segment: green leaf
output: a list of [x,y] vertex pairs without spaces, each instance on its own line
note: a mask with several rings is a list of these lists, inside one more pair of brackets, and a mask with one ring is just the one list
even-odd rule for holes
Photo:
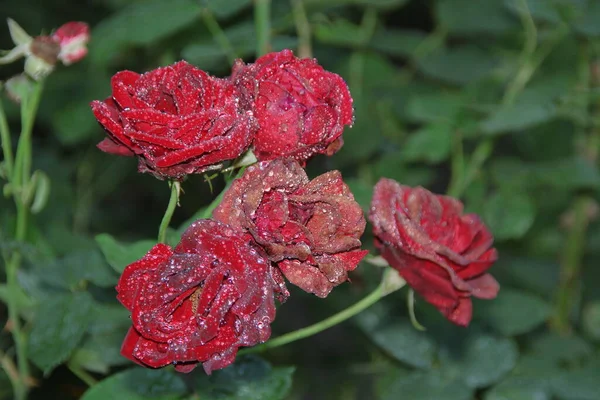
[[0,284],[0,301],[8,305],[9,299],[11,295],[16,302],[19,312],[25,319],[29,321],[33,319],[33,314],[35,306],[34,300],[19,286],[15,287],[15,292],[10,293],[7,284]]
[[549,390],[543,385],[528,379],[520,379],[513,377],[508,378],[487,392],[484,397],[484,400],[551,400]]
[[558,115],[557,101],[567,93],[573,82],[574,76],[570,70],[566,72],[544,76],[538,79],[523,91],[521,93],[512,104],[505,105],[500,107],[481,123],[481,128],[484,133],[490,135],[496,135],[515,131],[524,130],[542,123],[554,120]]
[[129,45],[150,45],[155,43],[159,40],[189,26],[195,22],[199,24],[201,8],[199,2],[191,0],[147,0],[138,3],[134,3],[127,7],[104,19],[96,26],[91,35],[93,39],[90,43],[90,56],[92,63],[103,65],[109,62],[117,54],[117,50]]
[[518,239],[524,236],[531,227],[535,219],[536,211],[535,206],[530,198],[526,194],[507,190],[501,190],[493,195],[485,202],[484,219],[489,226],[496,239],[500,240],[513,239]]
[[409,321],[404,319],[398,322],[395,318],[393,323],[376,326],[374,329],[369,330],[368,334],[375,343],[393,357],[402,362],[414,367],[427,369],[431,367],[433,362],[436,351],[436,345],[432,338],[425,332],[421,332],[415,329]]
[[459,111],[464,104],[463,95],[461,92],[442,92],[440,93],[429,93],[417,94],[411,97],[406,108],[406,113],[407,117],[416,122],[442,122],[447,123],[455,119]]
[[593,347],[580,337],[575,335],[569,336],[563,336],[553,333],[547,333],[547,332],[532,338],[530,352],[536,357],[557,366],[580,365],[582,360],[593,358]]
[[536,296],[517,290],[503,287],[500,291],[496,299],[489,301],[484,301],[478,302],[474,308],[477,318],[484,321],[500,333],[509,336],[517,335],[529,332],[545,321],[550,316],[551,308],[549,304]]
[[116,274],[110,269],[99,251],[95,250],[85,250],[83,251],[76,251],[50,263],[36,265],[36,270],[42,281],[54,286],[66,289],[70,289],[86,281],[90,282],[101,287],[113,287],[117,282],[118,278]]
[[477,47],[470,45],[464,45],[451,49],[440,49],[418,60],[417,64],[420,70],[426,75],[432,78],[437,79],[450,84],[462,85],[479,80],[489,74],[496,66],[496,60],[487,52]]
[[561,22],[561,16],[551,0],[525,0],[527,7],[524,11],[522,4],[523,0],[505,0],[506,7],[517,16],[521,15],[524,12],[529,12],[534,20],[551,23],[555,24]]
[[600,185],[600,173],[596,165],[583,157],[574,157],[566,159],[558,160],[534,164],[531,168],[532,179],[539,184],[563,190],[569,190],[585,188],[598,188]]
[[200,398],[204,400],[280,400],[286,397],[291,387],[294,367],[272,368],[269,363],[257,357],[239,357],[234,364],[222,370],[214,371],[212,375],[196,374],[195,388]]
[[54,113],[52,120],[53,131],[58,139],[63,145],[68,146],[79,144],[91,138],[99,133],[98,124],[92,113],[89,112],[89,103],[83,102],[74,102]]
[[88,333],[79,347],[80,364],[86,369],[98,372],[103,372],[102,369],[107,369],[112,366],[127,364],[130,361],[120,354],[121,345],[126,334],[131,324],[129,311],[120,305],[109,305],[103,304],[94,306],[93,317],[93,321],[89,327]]
[[[196,43],[186,46],[182,51],[183,58],[199,67],[206,69],[214,69],[219,68],[229,63],[225,49],[218,45],[212,38],[203,42]],[[232,44],[237,56],[242,58],[253,55],[255,50],[256,36],[255,25],[251,22],[245,21],[232,26],[224,30],[224,34]],[[274,35],[271,43],[274,51],[279,51],[285,48],[294,48],[297,44],[297,38],[284,35]]]
[[585,307],[584,306],[582,320],[583,329],[587,336],[596,341],[600,341],[600,302],[598,301],[588,303]]
[[449,156],[452,142],[453,128],[451,124],[445,122],[443,123],[435,123],[427,125],[410,135],[403,148],[402,155],[407,162],[422,161],[432,164],[436,164],[446,160]]
[[373,193],[373,187],[369,184],[360,179],[356,178],[349,178],[345,180],[346,184],[348,185],[355,199],[365,212],[368,212],[370,205],[371,200]]
[[538,295],[551,298],[553,293],[557,286],[559,281],[560,266],[556,260],[552,259],[547,260],[531,257],[515,257],[508,254],[504,254],[500,258],[491,273],[501,273],[505,281],[510,281],[511,285],[534,292]]
[[352,1],[356,4],[361,5],[372,7],[376,7],[380,8],[391,9],[399,8],[410,1],[408,0],[356,0]]
[[496,135],[513,131],[523,130],[541,123],[549,121],[556,117],[557,108],[553,103],[547,102],[542,103],[519,103],[501,108],[494,113],[482,122],[481,127],[484,133],[490,135]]
[[476,4],[470,0],[445,0],[437,2],[436,13],[439,23],[447,29],[451,34],[462,35],[469,35],[490,34],[497,35],[507,33],[519,28],[518,22],[508,13],[504,7],[503,0],[479,0]]
[[219,19],[225,19],[230,17],[238,13],[252,4],[252,0],[204,0],[204,4],[207,4],[209,10]]
[[471,335],[468,340],[466,348],[459,363],[460,367],[460,375],[464,381],[469,387],[478,388],[485,387],[497,382],[515,366],[518,358],[518,349],[516,344],[512,339],[495,337],[490,335]]
[[148,399],[157,400],[178,400],[187,390],[181,376],[167,369],[148,369],[137,367],[116,374],[111,376],[92,387],[82,396],[81,400],[104,400],[108,399],[131,400],[144,400]]
[[29,339],[29,355],[31,360],[46,373],[50,372],[53,368],[67,359],[80,342],[92,318],[93,300],[86,291],[66,294],[58,294],[40,303]]
[[473,390],[469,387],[459,378],[446,376],[438,370],[423,372],[413,372],[407,375],[401,373],[397,379],[381,390],[381,395],[380,400],[397,400],[400,398],[414,400],[472,400]]
[[366,38],[360,26],[341,18],[328,23],[318,24],[314,26],[314,35],[317,40],[323,43],[339,46],[355,47],[363,45]]
[[121,243],[108,234],[98,234],[95,238],[99,246],[107,261],[114,270],[119,273],[122,273],[126,266],[142,258],[157,242],[153,240],[143,240],[127,244]]
[[600,24],[597,22],[600,21],[600,3],[596,1],[592,0],[586,0],[584,9],[579,13],[579,17],[573,22],[573,28],[578,32],[585,36],[596,37],[600,36]]
[[[382,177],[393,179],[398,181],[405,185],[411,186],[415,186],[419,185],[426,186],[435,179],[435,172],[430,168],[422,168],[414,166],[406,167],[403,157],[402,151],[394,151],[392,152],[384,153],[371,171],[374,175],[374,180],[378,180]],[[372,186],[368,191],[372,193]]]
[[600,362],[598,362],[598,354],[595,354],[596,361],[581,369],[564,372],[556,379],[552,382],[553,386],[554,392],[561,400],[597,400],[600,392],[600,381],[598,378],[598,371],[600,371]]
[[392,56],[408,57],[412,57],[415,51],[425,38],[427,36],[420,31],[393,29],[381,29],[376,31],[368,45],[373,49]]

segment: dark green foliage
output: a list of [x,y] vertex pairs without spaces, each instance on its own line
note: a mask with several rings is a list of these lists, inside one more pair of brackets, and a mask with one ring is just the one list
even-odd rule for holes
[[[33,136],[34,169],[46,171],[52,183],[47,207],[29,221],[27,244],[14,241],[15,215],[11,200],[0,195],[0,250],[6,254],[17,251],[25,257],[17,291],[11,295],[5,283],[5,261],[0,259],[0,302],[15,297],[29,340],[29,356],[43,392],[81,384],[69,370],[90,372],[99,382],[89,390],[69,391],[62,398],[142,400],[324,399],[439,400],[595,400],[599,398],[600,320],[600,225],[598,221],[600,129],[600,0],[304,0],[314,55],[325,68],[341,74],[352,89],[356,121],[344,134],[345,145],[335,156],[314,158],[307,166],[310,177],[334,169],[340,169],[360,205],[368,212],[373,186],[382,176],[444,194],[449,188],[465,202],[466,211],[478,213],[493,232],[500,259],[491,271],[502,287],[496,300],[474,300],[474,318],[468,329],[454,327],[416,295],[416,317],[428,330],[418,332],[409,321],[405,289],[388,297],[353,320],[315,336],[264,353],[269,362],[256,357],[240,357],[234,365],[206,377],[200,366],[187,376],[171,369],[145,370],[120,356],[120,344],[131,323],[128,313],[114,298],[118,274],[152,248],[168,198],[168,184],[136,173],[136,161],[100,153],[94,146],[105,136],[90,111],[89,102],[109,96],[111,75],[124,69],[142,72],[183,59],[224,78],[236,56],[250,63],[255,57],[257,35],[250,0],[22,0],[2,3],[2,17],[14,17],[29,33],[47,32],[68,20],[88,21],[93,28],[88,57],[79,64],[58,68],[48,79]],[[278,306],[273,337],[319,321],[366,295],[380,278],[381,269],[364,262],[351,276],[352,283],[341,285],[324,301],[294,290],[288,303]],[[213,180],[214,194],[201,175],[182,182],[184,192],[166,239],[171,245],[194,218],[211,216],[207,206],[224,185],[221,178]],[[271,0],[272,49],[299,48],[293,4],[300,1]],[[566,281],[564,268],[575,264],[582,268],[568,284],[570,295],[568,329],[560,329],[555,322],[559,286]],[[206,26],[206,12],[219,23],[232,48],[223,47]],[[14,137],[20,126],[18,106],[1,96]],[[15,354],[8,327],[0,333],[1,354]],[[0,368],[0,400],[12,397],[9,378]],[[576,238],[577,206],[584,198],[583,236]],[[2,82],[22,69],[19,63],[0,68]],[[3,19],[0,23],[0,49],[11,47]],[[362,242],[376,256],[369,226]],[[8,321],[4,304],[0,304],[0,329]]]

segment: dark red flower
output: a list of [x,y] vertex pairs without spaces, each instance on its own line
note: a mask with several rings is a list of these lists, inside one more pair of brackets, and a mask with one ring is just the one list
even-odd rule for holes
[[252,111],[258,122],[260,127],[253,141],[254,152],[258,160],[269,160],[284,156],[293,157],[304,165],[305,161],[315,154],[324,154],[331,155],[341,148],[343,141],[341,136],[345,125],[351,125],[353,121],[352,99],[346,83],[339,75],[324,70],[315,59],[297,59],[290,49],[260,57],[254,64],[245,65],[240,59],[234,67],[232,79],[242,95],[242,103],[245,108]]
[[413,188],[401,185],[393,180],[383,178],[375,187],[369,218],[373,225],[376,238],[376,244],[385,259],[395,268],[411,287],[437,308],[448,319],[458,325],[467,326],[472,318],[472,305],[471,296],[487,299],[495,298],[500,287],[495,279],[486,272],[497,259],[497,251],[492,247],[494,238],[476,214],[463,214],[463,206],[460,201],[451,197],[434,194],[421,187]]
[[124,356],[142,365],[155,368],[174,363],[179,371],[188,372],[198,363],[202,363],[206,372],[226,367],[234,361],[238,348],[242,346],[252,346],[267,340],[270,335],[270,325],[275,317],[274,294],[284,295],[285,288],[275,281],[278,276],[271,271],[271,263],[255,249],[238,232],[221,222],[210,220],[199,220],[190,226],[183,235],[180,243],[173,249],[164,244],[158,244],[143,258],[126,267],[117,285],[118,299],[130,311],[133,324],[126,337],[121,352]]
[[203,71],[182,61],[170,66],[156,69],[142,75],[129,71],[121,71],[112,77],[112,96],[104,101],[93,101],[92,105],[93,113],[110,136],[98,145],[101,150],[113,154],[139,157],[139,172],[150,172],[160,178],[180,179],[185,175],[220,168],[222,162],[237,158],[250,144],[254,130],[254,121],[250,114],[239,110],[236,89],[228,80],[211,77]]
[[57,29],[52,35],[52,39],[60,45],[60,51],[58,57],[64,65],[69,65],[82,59],[87,55],[87,44],[90,38],[89,26],[85,23],[81,22],[68,22]]
[[360,250],[360,239],[366,224],[362,211],[338,171],[331,171],[310,181],[301,166],[292,159],[278,159],[271,162],[260,162],[248,168],[242,177],[234,181],[231,187],[225,194],[223,200],[214,212],[214,218],[247,232],[258,245],[264,249],[269,259],[275,263],[290,282],[320,297],[326,297],[333,287],[347,280],[347,272],[354,270],[367,251]]

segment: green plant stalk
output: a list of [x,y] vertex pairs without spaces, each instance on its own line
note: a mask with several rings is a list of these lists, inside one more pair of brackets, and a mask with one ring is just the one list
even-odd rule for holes
[[311,27],[304,7],[303,0],[290,0],[293,8],[293,17],[299,42],[298,47],[298,54],[300,58],[312,58],[311,33]]
[[32,131],[40,100],[44,82],[41,81],[33,83],[33,88],[31,93],[22,99],[21,108],[21,121],[22,125],[21,134],[18,141],[14,173],[12,182],[15,186],[15,194],[21,195],[28,183],[31,177],[32,151]]
[[67,365],[70,371],[82,381],[90,387],[95,386],[93,385],[97,384],[97,380],[91,375],[79,366],[72,363],[68,363]]
[[[32,131],[43,89],[43,81],[33,83],[32,93],[22,99],[21,108],[21,134],[18,141],[17,152],[11,177],[13,185],[13,193],[17,214],[15,237],[16,242],[24,242],[26,238],[30,204],[26,203],[23,193],[31,178],[32,152]],[[19,374],[18,384],[14,389],[16,400],[25,400],[29,389],[28,382],[30,372],[27,354],[27,341],[20,320],[17,300],[17,291],[19,287],[17,276],[22,260],[22,255],[16,251],[11,257],[6,267],[7,287],[9,291],[8,314],[12,325],[11,330],[16,349],[17,363]]]
[[456,198],[460,198],[463,192],[465,175],[465,165],[462,135],[458,128],[454,133],[452,140],[451,174],[450,182],[447,191],[448,195]]
[[579,289],[582,261],[584,253],[586,232],[589,221],[587,213],[591,200],[585,195],[579,195],[575,200],[572,209],[574,214],[572,224],[567,236],[566,242],[562,252],[561,272],[559,286],[556,297],[555,310],[552,320],[553,327],[559,332],[565,334],[570,332],[571,328],[571,323],[570,319],[572,310],[577,297],[576,294]]
[[271,348],[282,346],[289,343],[312,336],[338,324],[354,316],[373,305],[383,297],[383,284],[380,284],[375,290],[358,302],[336,314],[310,326],[283,335],[259,345],[249,348],[241,350],[238,354],[244,354],[261,352]]
[[3,101],[0,97],[0,142],[3,152],[5,166],[7,175],[9,182],[12,180],[13,169],[14,163],[14,159],[12,149],[12,145],[9,127],[7,121],[3,106]]
[[271,25],[270,21],[271,5],[271,0],[254,0],[254,18],[257,37],[257,42],[256,55],[259,57],[269,52],[271,48],[270,40],[271,38]]
[[159,243],[166,243],[166,233],[175,209],[178,204],[181,187],[180,182],[174,180],[171,184],[171,193],[169,203],[166,210],[162,220],[159,228],[158,239]]
[[214,39],[225,52],[229,61],[232,66],[238,57],[234,48],[229,39],[224,32],[215,17],[213,13],[208,8],[204,8],[201,13],[202,19]]

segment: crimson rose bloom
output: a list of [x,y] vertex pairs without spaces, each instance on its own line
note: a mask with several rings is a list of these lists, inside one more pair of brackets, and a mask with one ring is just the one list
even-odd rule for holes
[[271,162],[261,162],[248,168],[242,177],[234,181],[231,187],[225,194],[223,200],[213,213],[214,218],[247,232],[258,245],[264,249],[269,259],[274,262],[289,281],[306,291],[325,298],[333,288],[347,280],[347,272],[354,270],[367,251],[360,250],[360,239],[366,224],[362,211],[338,171],[331,171],[310,181],[301,166],[292,159],[278,159]]
[[119,155],[139,157],[139,172],[150,172],[159,178],[179,179],[187,174],[203,172],[207,170],[220,168],[222,162],[237,158],[250,144],[255,124],[250,114],[240,111],[235,87],[227,80],[211,77],[201,70],[182,61],[170,66],[156,69],[142,75],[129,71],[121,71],[112,77],[112,96],[103,102],[95,101],[91,104],[94,114],[110,136],[97,145],[103,151]]
[[254,153],[258,160],[269,160],[284,156],[293,157],[302,164],[316,153],[331,155],[341,148],[343,141],[341,137],[345,125],[351,125],[353,121],[352,99],[346,83],[339,75],[326,71],[313,59],[297,59],[289,49],[276,53],[270,53],[261,57],[253,64],[246,65],[239,59],[234,67],[232,80],[239,89],[243,106],[252,111],[259,124],[259,129],[253,141]]
[[280,293],[278,283],[273,280],[270,262],[247,242],[241,235],[225,224],[211,220],[200,220],[189,226],[175,250],[164,244],[156,244],[144,258],[127,266],[122,275],[117,286],[118,298],[125,307],[130,310],[133,324],[126,337],[121,350],[122,354],[135,362],[148,367],[161,367],[174,362],[179,371],[190,372],[199,361],[209,375],[212,370],[223,368],[232,363],[240,346],[251,346],[267,340],[270,335],[270,324],[275,318],[274,294]]
[[476,214],[463,214],[463,206],[461,202],[451,197],[433,194],[422,187],[414,188],[404,186],[392,180],[383,178],[375,187],[369,218],[373,225],[376,238],[376,244],[385,259],[395,268],[411,287],[437,308],[448,319],[458,325],[467,326],[472,318],[472,305],[471,296],[487,299],[495,298],[500,287],[495,279],[486,272],[497,259],[497,251],[492,246],[494,238]]

